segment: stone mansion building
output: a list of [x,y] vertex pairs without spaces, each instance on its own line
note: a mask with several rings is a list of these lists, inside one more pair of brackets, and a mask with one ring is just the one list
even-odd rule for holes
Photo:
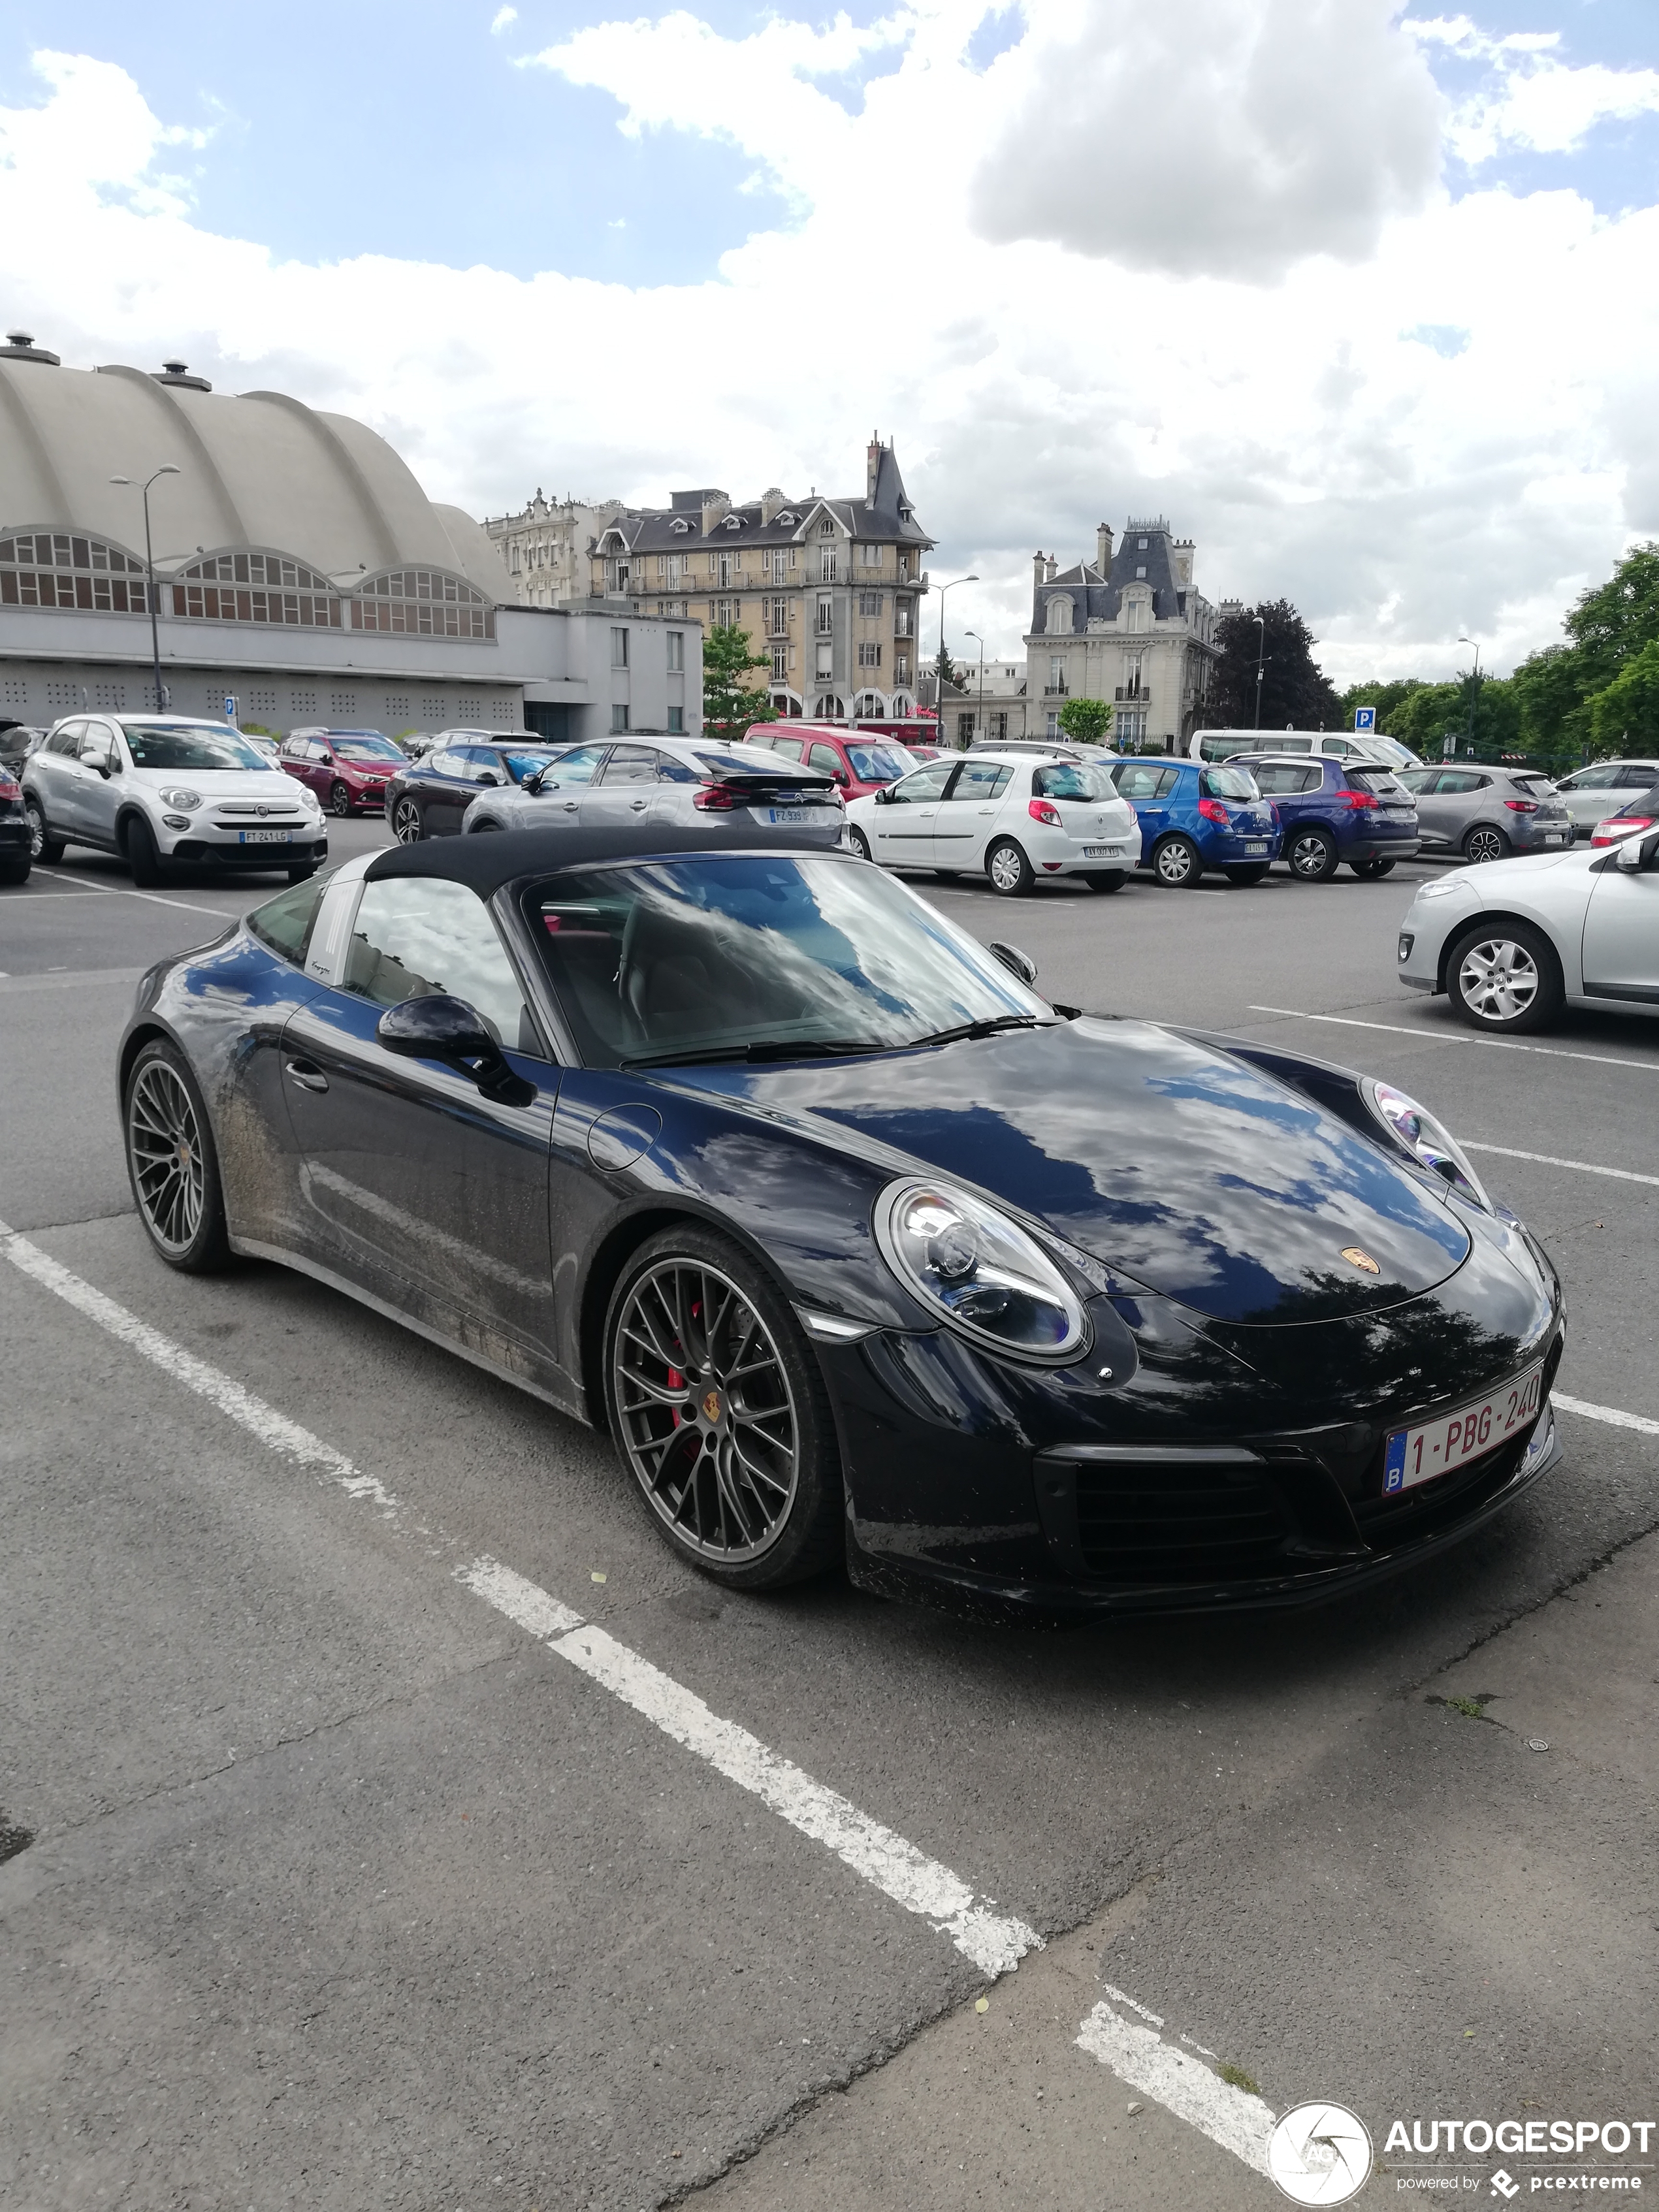
[[1173,752],[1182,750],[1194,730],[1206,725],[1213,672],[1220,654],[1212,639],[1218,611],[1193,585],[1195,549],[1192,540],[1174,538],[1167,520],[1128,520],[1115,550],[1111,526],[1099,525],[1096,558],[1060,572],[1054,556],[1035,556],[1032,617],[1027,635],[1026,723],[1032,736],[1058,734],[1058,712],[1069,696],[1103,699],[1115,708],[1109,743],[1122,750]]
[[591,550],[591,600],[628,601],[635,613],[741,627],[770,665],[764,683],[776,715],[831,720],[908,718],[915,709],[920,602],[929,585],[921,561],[932,543],[915,517],[891,445],[873,438],[867,449],[866,484],[861,496],[791,498],[775,487],[757,500],[735,505],[722,489],[674,491],[667,509],[629,508],[599,532]]

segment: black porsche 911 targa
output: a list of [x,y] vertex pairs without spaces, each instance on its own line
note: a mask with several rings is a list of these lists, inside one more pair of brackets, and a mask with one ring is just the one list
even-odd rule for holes
[[208,945],[150,969],[119,1048],[120,1110],[138,1210],[161,1257],[192,1271],[257,1255],[317,1277],[609,1433],[667,1541],[692,1566],[739,1588],[777,1586],[842,1559],[860,1585],[1020,1618],[1316,1599],[1421,1559],[1479,1527],[1559,1458],[1548,1395],[1562,1348],[1563,1294],[1551,1262],[1427,1111],[1388,1085],[1254,1043],[1050,1006],[1012,947],[991,952],[877,866],[789,840],[738,851],[657,833],[519,832],[387,850],[280,894]]

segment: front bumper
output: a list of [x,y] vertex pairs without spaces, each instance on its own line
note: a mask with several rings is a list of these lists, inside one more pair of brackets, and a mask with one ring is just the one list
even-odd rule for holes
[[162,848],[162,857],[184,865],[216,866],[241,871],[265,871],[325,863],[328,857],[328,842],[325,831],[295,835],[289,842],[243,845],[236,840],[180,833],[169,847]]

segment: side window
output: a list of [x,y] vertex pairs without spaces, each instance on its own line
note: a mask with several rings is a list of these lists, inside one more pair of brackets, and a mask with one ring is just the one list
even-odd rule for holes
[[697,772],[690,763],[677,757],[658,751],[655,755],[658,779],[660,782],[673,784],[691,784],[700,781]]
[[1182,780],[1181,771],[1173,768],[1165,768],[1159,772],[1156,794],[1158,799],[1168,798],[1176,793]]
[[638,744],[622,744],[613,748],[599,781],[605,786],[654,784],[658,780],[657,764],[658,756],[654,748]]
[[887,787],[891,802],[901,804],[934,801],[941,798],[957,764],[950,760],[930,764]]
[[804,741],[799,738],[780,737],[772,740],[772,748],[781,757],[798,763],[802,759]]
[[246,915],[246,925],[251,933],[270,949],[297,967],[303,967],[318,915],[329,881],[325,876],[317,876],[289,889]]
[[509,781],[504,762],[494,748],[484,746],[471,746],[465,749],[465,772],[469,779],[475,783],[481,775],[488,775],[496,783],[504,783]]
[[1324,782],[1323,772],[1316,767],[1306,769],[1286,771],[1292,781],[1285,784],[1286,792],[1310,793],[1321,789]]
[[1119,767],[1113,771],[1121,796],[1127,799],[1150,800],[1157,796],[1163,776],[1168,772],[1152,766],[1134,763]]
[[436,775],[453,777],[460,773],[460,764],[455,754],[449,750],[435,750],[428,755],[424,765],[428,771]]
[[114,732],[107,725],[97,720],[82,723],[78,757],[83,760],[106,760],[113,754],[118,760],[119,753]]
[[1006,790],[1013,773],[1012,767],[1006,763],[970,761],[963,763],[951,795],[953,802],[975,800],[983,803],[993,800]]
[[826,773],[836,775],[844,773],[844,765],[839,754],[832,746],[815,742],[811,745],[807,757],[808,764]]
[[1434,787],[1437,793],[1445,795],[1463,795],[1484,787],[1489,780],[1468,771],[1442,770]]
[[64,725],[55,731],[46,745],[45,750],[57,756],[73,757],[78,753],[79,746],[86,725],[82,720],[77,719]]
[[447,993],[476,1007],[500,1043],[538,1053],[516,977],[483,902],[466,886],[436,878],[392,878],[366,885],[354,926],[341,988],[382,1006],[398,1004],[410,998]]
[[604,762],[609,748],[605,746],[585,746],[562,756],[549,771],[543,788],[583,784],[591,781]]
[[1284,793],[1291,788],[1288,779],[1297,773],[1279,766],[1259,764],[1249,768],[1263,795],[1277,795]]
[[1617,789],[1643,791],[1650,789],[1659,779],[1659,773],[1650,764],[1626,765],[1620,770],[1613,787]]

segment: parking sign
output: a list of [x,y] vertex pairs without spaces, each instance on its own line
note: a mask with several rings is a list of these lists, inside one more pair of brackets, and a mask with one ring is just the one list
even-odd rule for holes
[[1357,732],[1364,731],[1368,732],[1375,731],[1376,712],[1375,707],[1357,707],[1354,715],[1354,727]]

